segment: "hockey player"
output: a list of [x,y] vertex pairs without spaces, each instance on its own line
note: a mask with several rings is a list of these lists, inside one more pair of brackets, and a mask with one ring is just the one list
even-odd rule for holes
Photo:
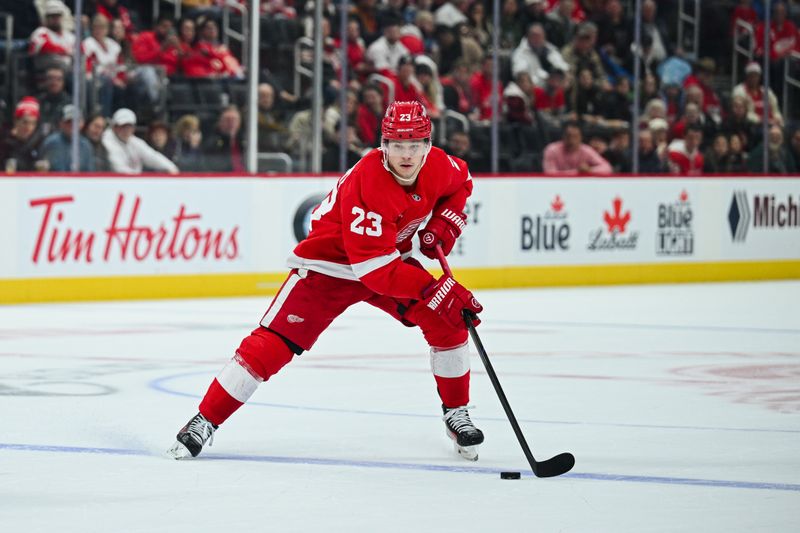
[[334,188],[312,213],[310,235],[295,248],[288,260],[290,273],[255,330],[242,341],[234,356],[214,379],[199,406],[199,412],[177,433],[177,441],[167,452],[176,459],[197,456],[218,427],[252,395],[260,383],[267,380],[295,357],[311,347],[332,321],[354,303],[364,301],[384,311],[408,326],[418,326],[430,347],[431,365],[442,405],[447,433],[455,442],[456,450],[467,459],[477,460],[477,446],[485,439],[470,419],[468,411],[470,371],[466,329],[461,312],[473,313],[475,325],[482,307],[470,292],[447,274],[436,279],[411,257],[412,237],[429,215],[433,215],[420,233],[421,253],[435,259],[437,243],[448,255],[465,226],[464,206],[472,190],[472,179],[464,162],[431,145],[431,120],[419,102],[394,102],[389,106],[382,121],[382,146],[368,153],[340,179]]

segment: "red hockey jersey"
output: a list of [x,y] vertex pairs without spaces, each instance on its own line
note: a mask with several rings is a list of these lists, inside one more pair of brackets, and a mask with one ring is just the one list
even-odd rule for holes
[[412,239],[416,231],[435,208],[438,212],[446,208],[461,214],[472,189],[472,180],[465,162],[433,146],[413,186],[405,187],[398,184],[392,175],[383,165],[381,149],[372,150],[344,175],[311,215],[311,230],[307,238],[298,244],[288,261],[289,268],[304,268],[342,279],[358,280],[376,293],[398,298],[421,299],[423,290],[434,280],[429,273],[402,260],[411,254]]
[[686,150],[684,139],[675,139],[670,144],[668,148],[668,164],[672,173],[687,176],[699,175],[703,173],[704,158],[698,149],[691,153]]
[[57,55],[70,56],[74,53],[75,39],[74,34],[70,32],[64,31],[57,33],[46,27],[42,26],[37,28],[30,36],[29,47],[29,53],[32,55],[44,55],[53,54]]

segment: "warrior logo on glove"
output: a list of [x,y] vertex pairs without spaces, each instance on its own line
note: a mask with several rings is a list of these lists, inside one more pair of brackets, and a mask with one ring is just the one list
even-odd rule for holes
[[481,321],[476,315],[484,309],[471,292],[448,275],[443,275],[423,293],[425,299],[412,303],[404,317],[424,328],[431,324],[435,324],[439,320],[443,320],[453,328],[462,329],[466,328],[462,313],[467,310],[472,316],[473,323],[476,327]]
[[424,228],[419,232],[420,238],[420,250],[427,258],[436,259],[436,245],[441,244],[444,255],[449,255],[462,231],[466,226],[466,217],[464,213],[458,213],[448,208],[444,208],[434,213]]

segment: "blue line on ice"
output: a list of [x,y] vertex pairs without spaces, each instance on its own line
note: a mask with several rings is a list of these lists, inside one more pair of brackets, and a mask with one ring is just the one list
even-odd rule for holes
[[[623,423],[539,420],[519,418],[518,422],[527,423],[586,426],[622,427],[650,429],[666,429],[712,431],[761,432],[768,433],[800,433],[800,430],[786,429],[751,428],[710,427],[704,426],[662,425]],[[322,412],[334,412],[352,414],[405,417],[416,418],[441,418],[437,415],[350,409],[259,402],[252,400],[247,402],[247,406],[252,406]],[[209,375],[209,381],[213,375],[207,371],[195,371],[159,377],[150,382],[148,386],[156,391],[172,395],[199,399],[203,398],[199,394],[183,392],[169,387],[166,383],[173,380],[199,375]],[[506,422],[506,418],[480,417],[481,421]]]
[[[458,466],[415,463],[405,463],[323,458],[248,455],[204,454],[198,461],[218,460],[286,464],[294,464],[402,470],[495,475],[510,468],[494,468],[470,466]],[[601,481],[607,481],[730,488],[760,490],[789,491],[800,492],[800,485],[796,484],[684,478],[657,476],[640,476],[574,472],[565,475],[561,478]],[[145,450],[112,448],[44,445],[0,443],[0,450],[16,451],[130,456],[154,456]],[[531,473],[523,472],[525,476],[532,477]]]

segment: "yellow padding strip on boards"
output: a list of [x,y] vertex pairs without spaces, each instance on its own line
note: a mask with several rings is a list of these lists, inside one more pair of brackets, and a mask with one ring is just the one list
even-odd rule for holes
[[258,273],[190,275],[89,277],[78,278],[0,279],[0,304],[38,302],[145,299],[270,295],[276,294],[289,272],[281,273]]
[[454,269],[455,278],[469,288],[496,288],[628,284],[698,282],[793,279],[800,279],[800,261],[745,261],[735,262],[652,264],[575,265],[490,268],[462,268]]
[[[755,280],[800,279],[800,261],[744,261],[734,262],[614,265],[544,266],[476,268],[456,268],[455,273],[456,279],[470,289],[526,287],[657,283],[738,281]],[[289,272],[276,273],[256,273],[156,276],[121,276],[107,277],[0,279],[0,304],[67,301],[112,300],[274,295]]]

